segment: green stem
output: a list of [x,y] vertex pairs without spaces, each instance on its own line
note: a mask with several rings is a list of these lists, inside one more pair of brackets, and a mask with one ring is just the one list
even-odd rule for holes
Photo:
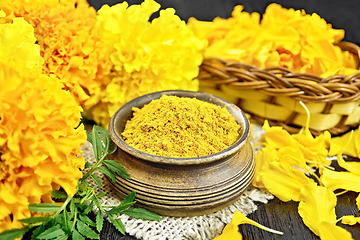
[[75,208],[75,212],[74,217],[73,225],[71,229],[72,232],[75,228],[75,227],[77,220],[77,208]]
[[108,155],[106,154],[98,161],[97,162],[97,163],[91,167],[91,169],[78,181],[82,181],[81,182],[88,178],[99,166],[105,158]]
[[54,219],[58,214],[59,214],[66,208],[70,201],[71,201],[72,197],[67,197],[66,201],[65,201],[61,207],[53,216]]

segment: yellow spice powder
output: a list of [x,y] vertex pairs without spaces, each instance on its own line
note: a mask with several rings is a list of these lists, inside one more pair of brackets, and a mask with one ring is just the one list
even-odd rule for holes
[[222,108],[214,104],[202,101],[195,98],[190,98],[164,95],[159,99],[154,100],[141,108],[133,108],[133,117],[126,124],[122,135],[126,143],[130,146],[143,152],[160,156],[181,158],[205,156],[219,152],[229,147],[238,139],[239,135],[240,126],[226,108]]

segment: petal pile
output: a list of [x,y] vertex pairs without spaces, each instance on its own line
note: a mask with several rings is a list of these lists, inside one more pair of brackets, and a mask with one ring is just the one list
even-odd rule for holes
[[[329,133],[325,132],[316,137],[312,136],[307,126],[299,134],[290,134],[280,127],[270,127],[267,120],[262,128],[267,132],[260,139],[261,143],[264,147],[257,153],[256,157],[257,165],[254,179],[252,183],[256,187],[265,189],[283,201],[294,201],[299,202],[298,212],[302,218],[305,225],[312,231],[322,239],[353,239],[350,233],[336,224],[341,219],[342,223],[352,225],[356,224],[360,222],[359,217],[351,216],[336,216],[335,209],[337,202],[336,196],[339,190],[352,191],[360,193],[360,163],[358,160],[354,161],[345,161],[343,154],[343,150],[348,149],[350,145],[354,149],[360,148],[355,137],[356,135],[351,132],[341,137],[331,137]],[[343,170],[337,170],[331,166],[331,161],[326,158],[333,152],[337,152],[337,163]],[[356,199],[358,208],[360,196]]]

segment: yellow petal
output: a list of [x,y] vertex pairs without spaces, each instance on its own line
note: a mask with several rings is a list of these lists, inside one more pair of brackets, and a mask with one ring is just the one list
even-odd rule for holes
[[236,240],[241,240],[243,239],[241,234],[239,231],[238,225],[233,222],[229,222],[231,223],[227,224],[223,230],[222,234],[212,240],[231,240],[229,239]]
[[360,209],[360,193],[356,199],[356,203],[358,207],[359,211]]
[[345,240],[353,240],[351,233],[344,229],[338,226],[333,223],[325,222],[321,222],[319,225],[319,235],[320,239],[325,240],[340,240],[338,239]]
[[353,136],[354,131],[350,131],[352,132],[349,132],[350,136],[346,144],[343,149],[340,150],[337,154],[337,161],[340,167],[341,167],[349,171],[350,172],[360,175],[360,162],[346,162],[343,158],[342,156],[344,149],[348,148],[349,145],[354,145],[355,140],[356,136]]
[[267,144],[274,148],[278,149],[284,147],[288,146],[296,148],[300,147],[299,146],[298,142],[294,139],[292,137],[288,132],[281,127],[273,126],[275,127],[270,127],[267,120],[266,120],[263,126],[263,129],[267,132],[262,136],[262,140],[265,140]]
[[298,209],[298,211],[303,220],[304,224],[309,227],[309,229],[317,235],[319,235],[319,224],[322,222],[335,222],[336,220],[335,208],[337,200],[336,195],[331,191],[322,186],[318,186],[314,183],[311,183],[304,186],[301,190],[300,198],[301,198]]
[[258,174],[262,175],[263,182],[268,191],[273,194],[281,200],[285,202],[291,200],[296,201],[300,201],[300,191],[303,186],[309,183],[315,183],[312,179],[308,178],[303,171],[297,170],[292,167],[288,165],[277,162],[270,162],[269,165],[269,169],[264,169]]
[[243,214],[239,211],[236,211],[233,216],[232,220],[233,221],[226,225],[221,235],[215,238],[214,240],[241,240],[242,236],[239,231],[238,226],[238,225],[243,224],[250,224],[270,232],[282,235],[283,233],[266,227],[248,218]]
[[[353,137],[351,140],[351,132],[349,132],[339,137],[335,137],[331,138],[330,142],[330,146],[329,155],[332,156],[336,155],[341,151],[343,151],[343,154],[349,155],[350,156],[357,157],[358,155],[355,144],[355,140]],[[354,135],[356,135],[358,131],[358,130],[359,129],[355,130]],[[348,146],[345,148],[346,144]],[[350,139],[350,143],[349,141]]]
[[355,225],[356,223],[360,223],[360,217],[356,217],[352,215],[345,215],[347,216],[343,216],[341,219],[341,222],[344,224],[351,225]]
[[288,147],[284,147],[280,149],[279,148],[279,153],[280,157],[278,161],[284,164],[287,164],[291,166],[297,166],[302,169],[306,172],[310,172],[310,170],[308,166],[306,164],[306,160],[303,151],[300,150],[300,149]]
[[340,167],[341,167],[351,172],[360,176],[360,162],[347,162],[343,159],[342,155],[342,151],[340,151],[337,155],[337,161]]
[[278,152],[276,149],[270,148],[272,149],[267,148],[263,148],[262,150],[257,153],[255,157],[256,161],[256,167],[254,177],[252,183],[253,186],[260,188],[265,188],[265,186],[262,179],[262,171],[266,172],[269,167],[269,162],[277,161],[278,157]]
[[320,178],[321,182],[323,183],[325,187],[332,191],[334,191],[337,189],[342,189],[351,191],[360,192],[360,175],[355,174],[350,172],[341,172],[333,171],[325,168]]

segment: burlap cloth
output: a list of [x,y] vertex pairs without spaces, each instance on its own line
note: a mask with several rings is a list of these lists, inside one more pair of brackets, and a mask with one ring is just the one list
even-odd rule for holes
[[[120,217],[128,234],[139,239],[148,240],[177,240],[184,239],[205,240],[212,239],[221,234],[224,226],[232,220],[233,213],[238,210],[246,215],[258,209],[256,203],[266,203],[274,197],[268,193],[250,186],[249,186],[235,203],[221,210],[211,214],[192,217],[173,217],[163,216],[162,221],[147,221],[131,218],[125,215],[121,215]],[[121,202],[103,174],[99,172],[97,173],[103,184],[100,190],[93,181],[89,183],[98,192],[107,191],[106,196],[101,199],[102,206],[116,206]],[[95,159],[92,147],[90,143],[86,142],[82,149],[83,155],[87,161],[93,164],[95,163]],[[250,141],[252,145],[257,143],[263,132],[262,128],[258,125],[254,125],[252,137]],[[258,146],[254,148],[255,153],[259,150]],[[98,210],[94,208],[95,213]]]

